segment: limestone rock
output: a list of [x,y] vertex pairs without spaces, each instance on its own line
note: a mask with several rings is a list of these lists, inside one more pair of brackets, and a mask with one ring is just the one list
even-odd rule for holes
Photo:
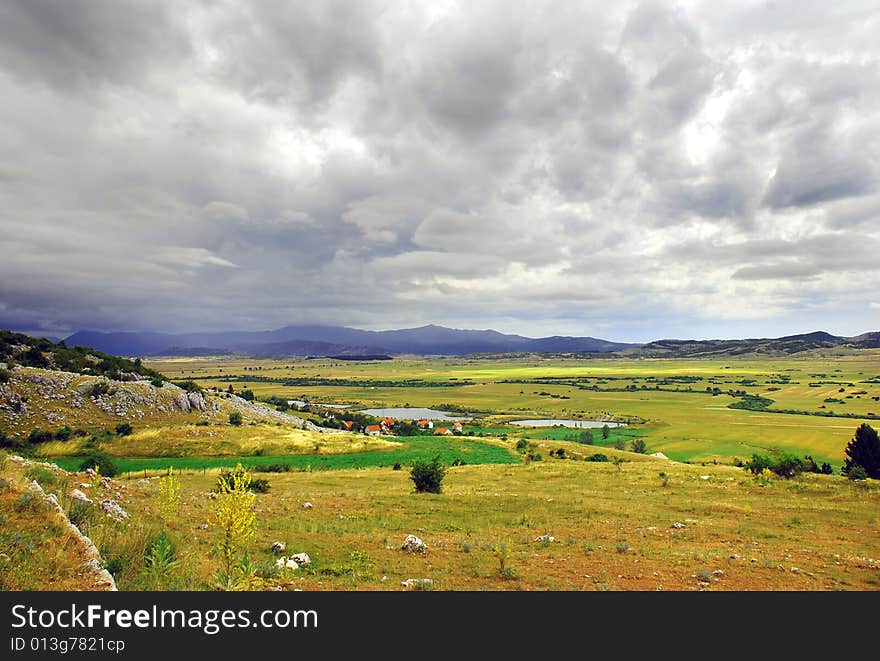
[[75,501],[84,502],[82,503],[92,504],[93,502],[84,492],[79,489],[73,489],[70,493],[70,498]]
[[310,502],[306,502],[301,506],[305,509],[312,509],[313,507],[312,503]]
[[272,552],[277,554],[282,553],[285,549],[285,543],[277,541],[272,544],[271,548]]
[[121,521],[129,518],[128,514],[115,500],[109,499],[105,499],[100,502],[101,509],[108,516],[117,521]]
[[428,578],[410,578],[401,582],[401,585],[406,588],[412,590],[429,590],[433,588],[433,580]]
[[427,545],[417,536],[409,534],[405,539],[401,548],[405,551],[413,553],[419,553],[423,552],[427,549]]
[[299,565],[296,561],[289,557],[281,557],[276,560],[276,566],[281,568],[292,569],[298,569]]
[[548,534],[544,534],[535,538],[535,542],[544,543],[550,543],[555,541],[554,537]]
[[308,554],[304,552],[300,552],[290,556],[290,559],[297,563],[300,566],[312,563]]

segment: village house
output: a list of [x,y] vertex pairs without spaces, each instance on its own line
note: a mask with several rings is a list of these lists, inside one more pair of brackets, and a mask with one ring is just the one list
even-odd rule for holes
[[455,421],[452,429],[454,433],[462,433],[463,427],[462,428],[462,423],[459,421]]
[[418,428],[422,430],[433,429],[434,426],[433,421],[424,419],[418,421],[417,424]]
[[368,425],[365,429],[365,434],[372,436],[377,436],[382,434],[382,426],[378,425]]
[[435,436],[452,435],[453,435],[453,433],[450,429],[441,427],[435,430],[434,433]]

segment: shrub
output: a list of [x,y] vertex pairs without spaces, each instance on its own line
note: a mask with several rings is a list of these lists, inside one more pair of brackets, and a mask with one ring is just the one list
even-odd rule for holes
[[410,476],[415,486],[415,491],[419,493],[441,493],[442,487],[442,481],[445,476],[446,469],[440,462],[438,454],[430,461],[426,461],[418,460],[413,463]]
[[525,439],[520,439],[516,445],[516,450],[522,453],[527,450],[529,446],[529,442]]
[[257,493],[267,493],[270,489],[270,485],[267,479],[261,478],[253,479],[246,469],[239,464],[233,471],[223,471],[218,477],[218,483],[215,491],[223,493],[225,489],[232,489],[237,481],[243,480],[243,476],[247,474],[248,483],[250,491]]
[[594,440],[592,432],[588,429],[584,430],[580,433],[579,442],[583,444],[592,445],[594,444]]
[[248,389],[241,391],[240,397],[241,397],[246,400],[251,402],[254,401],[254,394],[252,390]]
[[609,462],[607,455],[600,453],[596,453],[584,459],[587,461],[596,462]]
[[845,450],[846,459],[842,472],[847,475],[856,466],[862,467],[867,476],[876,479],[880,479],[880,438],[877,431],[868,424],[864,423],[857,428],[853,438],[848,444]]
[[455,467],[456,466],[460,466],[465,465],[465,461],[461,458],[457,458],[452,461],[451,466]]
[[9,379],[9,372],[4,368],[0,368],[0,383],[7,383]]
[[254,472],[274,473],[289,472],[291,471],[291,467],[289,464],[281,463],[277,463],[251,467]]
[[195,382],[191,380],[180,382],[175,382],[174,385],[178,386],[187,392],[202,393],[202,388]]
[[118,468],[114,461],[106,454],[97,452],[88,456],[80,465],[78,470],[82,472],[90,468],[98,471],[103,476],[112,477],[118,474]]
[[641,439],[636,439],[631,442],[631,451],[635,453],[643,454],[647,454],[647,447],[645,441]]
[[179,512],[181,501],[181,488],[179,479],[173,473],[173,468],[169,468],[168,475],[161,479],[156,497],[157,504],[161,518],[167,526]]
[[27,442],[31,444],[36,444],[53,440],[54,436],[53,432],[36,429],[32,429],[28,437]]
[[116,424],[115,431],[118,436],[127,436],[133,433],[133,429],[132,425],[126,422]]
[[161,378],[155,377],[150,380],[151,385],[155,387],[156,388],[160,388],[164,386],[164,380]]
[[65,426],[60,429],[54,434],[54,438],[59,441],[68,441],[72,434],[72,430],[67,426]]
[[88,389],[87,394],[90,397],[94,397],[96,398],[110,393],[111,390],[109,382],[102,380],[95,383]]
[[243,421],[241,413],[236,411],[229,414],[229,424],[235,426],[241,426]]
[[615,449],[620,450],[622,451],[626,449],[626,443],[624,439],[620,438],[619,438],[615,441],[614,445]]
[[866,470],[862,466],[855,464],[846,472],[846,476],[851,480],[865,480],[868,476]]
[[391,470],[398,471],[402,469],[401,464],[398,460],[397,462],[395,462]]
[[824,474],[829,475],[833,474],[833,470],[830,464],[826,462],[824,463],[823,463],[820,469],[820,473]]
[[86,529],[92,523],[95,518],[95,509],[93,505],[79,500],[71,500],[67,515],[69,520],[78,528],[82,530]]

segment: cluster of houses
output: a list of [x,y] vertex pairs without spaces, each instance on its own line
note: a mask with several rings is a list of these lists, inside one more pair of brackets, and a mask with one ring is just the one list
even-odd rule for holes
[[[451,429],[446,427],[441,427],[434,429],[434,423],[430,420],[425,419],[417,421],[418,429],[425,431],[433,429],[433,435],[438,436],[442,436],[458,434],[462,433],[462,423],[459,421],[455,421]],[[385,417],[379,424],[373,425],[368,425],[365,429],[365,433],[370,436],[389,435],[393,435],[395,423],[395,419]],[[351,431],[354,424],[350,421],[345,421],[346,429]]]

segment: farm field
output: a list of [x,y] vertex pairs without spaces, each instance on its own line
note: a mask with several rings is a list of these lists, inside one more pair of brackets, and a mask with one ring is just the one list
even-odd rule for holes
[[[859,423],[880,420],[880,350],[865,350],[850,354],[830,351],[782,358],[726,357],[714,360],[670,359],[535,359],[417,358],[370,362],[292,359],[268,360],[217,358],[179,359],[149,361],[149,366],[176,379],[194,379],[204,387],[251,389],[259,400],[270,396],[351,405],[355,408],[404,406],[449,407],[470,412],[477,417],[464,430],[501,432],[545,439],[559,432],[499,428],[497,423],[519,418],[608,418],[639,421],[630,428],[638,431],[650,450],[679,461],[728,463],[773,450],[808,454],[839,469],[845,447]],[[747,394],[760,404],[753,409],[729,407],[748,403],[741,394]]]

